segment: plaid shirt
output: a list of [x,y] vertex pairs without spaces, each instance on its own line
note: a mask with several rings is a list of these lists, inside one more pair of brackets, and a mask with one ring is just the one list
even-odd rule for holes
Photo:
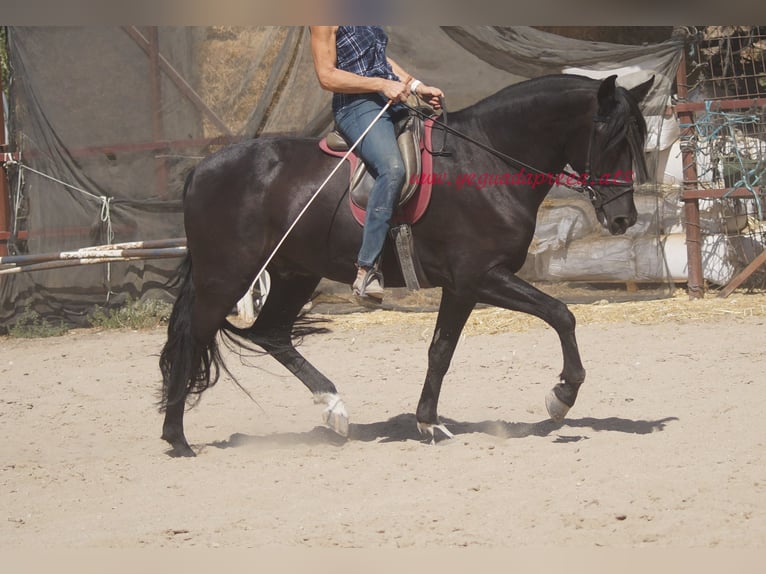
[[[336,68],[367,77],[381,77],[393,80],[399,79],[386,59],[386,50],[388,38],[382,27],[376,26],[340,26],[336,33]],[[333,97],[333,113],[337,111],[362,94],[343,94],[335,93]]]

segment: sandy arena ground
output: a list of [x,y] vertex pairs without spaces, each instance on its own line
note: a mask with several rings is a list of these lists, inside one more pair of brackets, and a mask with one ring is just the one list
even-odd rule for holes
[[726,300],[683,301],[678,298],[642,303],[643,314],[635,303],[577,305],[579,344],[589,377],[563,426],[547,421],[543,398],[561,370],[561,352],[555,333],[541,322],[490,309],[475,312],[444,384],[440,413],[456,438],[429,445],[416,431],[414,412],[424,375],[434,315],[378,311],[335,317],[330,334],[305,340],[303,353],[336,382],[352,418],[351,438],[346,442],[321,425],[321,412],[302,385],[271,359],[230,357],[229,364],[258,404],[225,378],[186,416],[187,436],[199,455],[194,459],[171,459],[159,437],[162,418],[154,407],[159,381],[157,357],[165,336],[162,328],[144,331],[75,330],[62,337],[31,340],[0,338],[0,548],[291,547],[431,548],[436,547],[678,547],[763,548],[766,543],[766,393],[764,389],[766,296],[737,294]]

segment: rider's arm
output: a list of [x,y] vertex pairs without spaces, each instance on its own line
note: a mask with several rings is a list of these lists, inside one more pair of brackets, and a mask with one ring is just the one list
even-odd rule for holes
[[323,89],[337,93],[363,93],[380,92],[390,99],[397,100],[404,100],[408,94],[408,88],[404,83],[376,77],[366,77],[343,70],[337,69],[336,40],[336,34],[337,26],[311,26],[311,46],[315,69],[319,82]]

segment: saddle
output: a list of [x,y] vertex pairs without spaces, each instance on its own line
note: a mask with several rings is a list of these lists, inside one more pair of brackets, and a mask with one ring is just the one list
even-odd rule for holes
[[[395,124],[398,145],[405,167],[405,182],[400,194],[391,224],[412,224],[419,220],[425,212],[430,200],[433,163],[431,152],[431,129],[433,124],[431,120],[421,120],[417,115],[408,115]],[[353,152],[347,157],[350,165],[349,184],[349,197],[351,210],[355,218],[360,225],[364,224],[366,208],[374,181],[362,160]],[[351,146],[340,133],[334,130],[320,140],[319,146],[325,153],[337,157],[343,157]]]
[[[417,187],[417,179],[421,171],[421,146],[423,123],[417,116],[409,115],[395,124],[395,131],[399,148],[405,168],[405,183],[400,193],[397,205],[401,207],[411,198]],[[357,161],[350,177],[350,199],[358,207],[365,211],[369,198],[369,193],[374,182],[373,178],[368,174],[364,161]],[[327,145],[330,150],[344,153],[349,150],[350,145],[338,131],[332,131],[327,137]]]

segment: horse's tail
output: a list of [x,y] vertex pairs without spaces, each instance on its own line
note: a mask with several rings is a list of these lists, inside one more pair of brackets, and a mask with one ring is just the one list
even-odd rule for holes
[[193,338],[191,321],[192,309],[195,298],[195,289],[192,277],[192,258],[187,254],[179,268],[175,283],[181,286],[169,319],[167,333],[167,340],[160,354],[159,366],[163,377],[163,383],[159,407],[162,412],[169,406],[186,400],[188,395],[193,394],[198,400],[201,393],[218,381],[221,368],[225,369],[215,335],[205,344],[201,344]]

